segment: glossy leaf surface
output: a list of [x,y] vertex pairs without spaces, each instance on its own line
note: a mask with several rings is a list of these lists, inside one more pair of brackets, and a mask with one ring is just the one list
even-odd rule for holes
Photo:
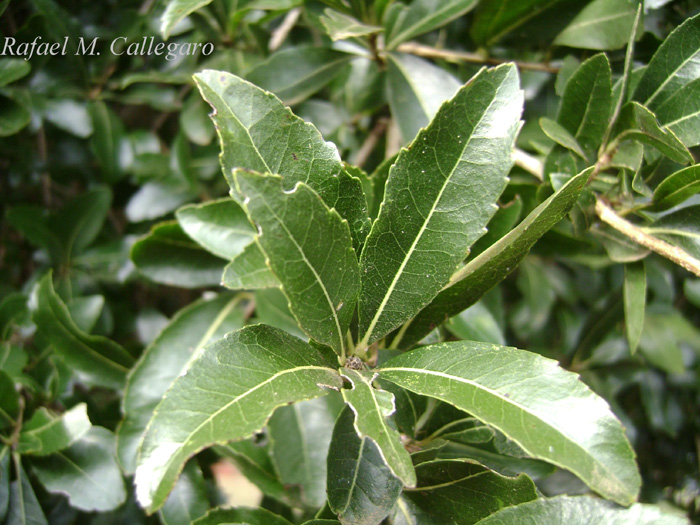
[[208,343],[221,338],[226,334],[243,326],[243,316],[236,306],[240,301],[227,294],[223,294],[213,299],[197,301],[180,311],[175,316],[146,349],[129,373],[122,405],[124,417],[117,431],[117,452],[122,467],[128,473],[134,473],[138,445],[155,408],[168,388],[198,351]]
[[[328,207],[336,209],[349,223],[353,237],[353,244],[356,249],[361,245],[369,229],[369,219],[361,182],[343,170],[337,149],[332,143],[325,142],[316,128],[298,118],[275,96],[233,75],[215,71],[205,71],[194,76],[204,99],[216,110],[212,117],[217,129],[222,147],[221,162],[224,175],[234,191],[233,169],[244,168],[283,176],[285,190],[291,190],[297,182],[304,182],[317,191]],[[286,148],[277,148],[281,144],[285,144]]]
[[369,437],[360,438],[355,429],[355,414],[348,405],[341,413],[336,422],[328,455],[328,501],[331,509],[337,514],[343,523],[377,523],[388,515],[401,491],[402,483],[392,474],[391,469],[387,466],[377,445]]
[[79,372],[89,383],[110,388],[122,388],[129,368],[133,363],[133,359],[127,351],[115,342],[104,337],[88,335],[79,329],[70,317],[66,306],[54,290],[51,272],[39,281],[36,291],[36,307],[33,312],[32,316],[41,332],[51,340],[55,351],[73,368]]
[[223,199],[198,205],[188,205],[181,208],[175,213],[181,227],[190,237],[213,254],[229,260],[241,253],[246,246],[252,242],[254,231],[245,213],[237,203],[231,199]]
[[291,192],[284,192],[281,177],[236,171],[235,175],[238,191],[245,196],[244,206],[261,233],[256,240],[267,257],[270,267],[279,280],[300,326],[310,337],[333,348],[339,353],[344,353],[345,337],[354,311],[360,284],[358,264],[347,225],[335,211],[329,210],[317,194],[306,184],[298,183]]
[[513,348],[474,342],[454,342],[428,346],[393,358],[379,370],[380,376],[416,393],[438,398],[472,414],[479,419],[501,431],[534,458],[543,459],[574,472],[595,491],[622,504],[630,504],[636,499],[641,480],[634,460],[634,454],[621,425],[604,400],[593,393],[575,375],[560,368],[556,362],[532,353]]
[[[150,513],[162,506],[187,459],[207,446],[247,437],[263,427],[275,408],[290,402],[317,397],[326,394],[324,387],[340,388],[341,380],[334,368],[333,357],[322,354],[313,347],[279,330],[257,324],[232,333],[201,350],[184,373],[175,381],[158,406],[144,436],[136,469],[135,482],[139,501]],[[255,370],[249,367],[255,362]]]
[[352,390],[344,389],[342,393],[344,398],[351,408],[355,415],[354,425],[359,438],[369,438],[377,445],[382,456],[394,475],[406,486],[415,486],[416,481],[415,473],[410,456],[403,446],[399,435],[388,419],[395,411],[394,397],[393,393],[375,388],[372,384],[373,376],[372,372],[364,372],[342,368],[342,374],[349,379],[352,384]]
[[475,303],[481,296],[507,276],[522,260],[537,241],[566,215],[576,202],[590,175],[590,168],[572,179],[529,214],[521,223],[489,248],[472,260],[453,277],[453,283],[440,292],[432,302],[411,321],[406,330],[401,341],[402,347],[407,348],[429,333],[435,327]]
[[126,488],[115,455],[115,442],[114,435],[103,427],[93,427],[90,431],[68,448],[55,454],[32,461],[33,469],[40,481],[49,492],[63,493],[67,495],[72,506],[85,511],[105,511],[117,508],[126,500]]
[[503,525],[507,523],[517,523],[529,521],[537,523],[566,523],[570,525],[585,525],[593,522],[604,523],[612,525],[679,525],[688,524],[687,520],[674,515],[665,514],[657,507],[649,505],[636,504],[628,508],[622,508],[605,501],[588,497],[573,497],[562,496],[549,499],[544,498],[516,506],[506,508],[478,522],[481,525]]
[[442,107],[427,129],[421,131],[410,148],[402,150],[389,176],[381,209],[369,235],[361,256],[362,293],[359,310],[361,342],[366,345],[382,337],[421,310],[443,287],[474,241],[484,233],[484,227],[497,208],[495,203],[506,184],[506,175],[510,167],[510,153],[518,127],[522,101],[517,72],[512,66],[503,66],[490,70],[483,70]]

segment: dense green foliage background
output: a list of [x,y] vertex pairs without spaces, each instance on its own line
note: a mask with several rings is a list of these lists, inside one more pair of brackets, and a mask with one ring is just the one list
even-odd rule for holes
[[[504,506],[547,496],[598,493],[618,503],[632,503],[584,479],[523,452],[517,444],[450,405],[418,394],[388,369],[379,389],[344,362],[346,351],[373,365],[419,344],[465,340],[521,348],[557,361],[608,402],[633,447],[642,480],[639,502],[655,504],[612,516],[623,508],[599,499],[538,499],[490,519],[517,520],[528,514],[540,523],[591,519],[598,522],[649,523],[700,516],[700,172],[700,5],[697,1],[559,0],[416,0],[410,1],[193,0],[98,2],[43,0],[0,0],[0,29],[3,39],[68,43],[66,56],[0,57],[0,304],[0,523],[19,523],[219,523],[223,520],[268,523],[337,518],[338,497],[326,493],[326,449],[337,456],[361,444],[377,465],[390,506],[358,506],[369,515],[344,522],[441,523],[455,515],[472,524]],[[508,173],[482,192],[487,230],[459,231],[472,251],[455,277],[428,274],[419,286],[436,288],[427,302],[388,304],[397,310],[416,308],[407,318],[373,315],[384,292],[355,307],[343,308],[353,275],[338,284],[338,326],[352,327],[348,348],[342,331],[318,336],[277,287],[289,269],[276,266],[285,246],[251,242],[256,232],[245,213],[266,231],[275,225],[257,211],[271,202],[287,206],[281,184],[232,167],[266,171],[237,149],[224,94],[241,78],[272,93],[337,147],[348,174],[336,181],[305,179],[296,204],[344,240],[327,253],[382,261],[382,248],[369,228],[378,215],[390,166],[444,103],[485,66],[501,66],[475,79],[473,85],[503,88],[493,99],[512,115],[511,129],[517,131],[521,87],[525,104],[511,169],[507,151],[490,164]],[[277,410],[263,433],[255,423],[226,430],[237,441],[201,451],[186,467],[165,507],[136,502],[137,449],[157,405],[196,349],[248,324],[263,323],[315,341],[309,367],[328,361],[328,346],[340,353],[353,390]],[[452,472],[429,463],[439,457],[470,458],[501,474],[489,479],[490,495],[517,494],[479,514],[460,486],[438,496],[398,495],[412,481],[461,479],[492,472],[479,465]],[[352,433],[352,413],[341,406],[368,403],[363,394],[397,406],[396,424],[418,468],[405,465],[406,452]],[[211,466],[228,457],[265,494],[261,510],[203,516],[223,501]],[[342,169],[332,150],[261,90],[241,85],[252,106],[295,124],[326,170]],[[277,330],[253,335],[249,328],[230,337],[255,359],[255,341],[267,339],[301,355],[310,347]],[[151,40],[173,44],[212,43],[210,55],[148,55],[128,45]],[[523,244],[497,264],[477,258],[510,232]],[[278,170],[293,170],[300,154],[267,137],[256,145],[286,154]],[[521,221],[557,215],[538,207],[554,194],[565,218],[546,225]],[[462,90],[450,107],[478,105],[480,94]],[[190,395],[176,389],[161,413],[187,403]],[[445,117],[431,129],[468,129],[467,123]],[[81,37],[88,43],[98,36],[97,54],[75,53]],[[317,371],[320,381],[341,388],[339,376]],[[363,190],[367,207],[357,210],[349,197]],[[210,355],[226,355],[225,338],[211,347]],[[291,303],[309,291],[284,288]],[[391,362],[417,365],[407,353]],[[465,376],[484,365],[476,360],[462,372]],[[323,215],[330,201],[340,214]],[[503,353],[503,366],[520,359]],[[310,391],[283,402],[320,395]],[[296,441],[294,431],[315,437]],[[573,401],[564,411],[577,418]],[[152,450],[160,443],[149,429]],[[313,453],[300,464],[300,450]]]

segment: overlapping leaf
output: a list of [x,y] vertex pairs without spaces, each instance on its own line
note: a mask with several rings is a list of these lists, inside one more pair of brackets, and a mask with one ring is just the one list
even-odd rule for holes
[[393,49],[405,41],[443,26],[472,9],[477,4],[477,0],[415,0],[408,6],[401,2],[397,2],[390,6],[386,12],[384,21],[386,36],[386,44],[388,49]]
[[226,259],[232,259],[242,252],[244,248],[252,242],[254,231],[249,222],[245,213],[237,203],[231,199],[222,199],[197,205],[188,205],[177,210],[176,216],[181,227],[189,236],[213,254]]
[[442,104],[453,96],[460,86],[460,82],[448,72],[423,59],[410,55],[395,52],[388,54],[388,63],[387,82],[389,102],[392,112],[401,133],[404,143],[410,142],[422,128],[427,126]]
[[510,157],[522,107],[522,93],[519,89],[517,72],[513,66],[506,65],[490,70],[483,70],[442,107],[427,129],[421,132],[409,148],[402,151],[390,173],[381,210],[363,249],[361,260],[362,292],[359,311],[361,345],[367,345],[380,338],[413,316],[437,295],[475,240],[484,233],[484,227],[497,208],[495,204],[507,181],[506,176],[511,164]]
[[207,446],[232,440],[238,440],[253,434],[264,426],[274,409],[287,403],[321,396],[327,392],[323,387],[341,388],[342,382],[334,367],[335,358],[279,330],[262,325],[255,325],[231,333],[201,350],[184,373],[175,381],[156,409],[143,440],[137,465],[135,480],[138,501],[150,513],[163,505],[187,459]]
[[401,347],[408,348],[430,332],[435,327],[475,303],[480,297],[506,277],[522,260],[537,241],[569,212],[576,202],[591,173],[592,167],[572,179],[533,211],[516,227],[489,248],[472,260],[454,276],[452,284],[441,291],[435,299],[411,321],[401,338]]
[[291,192],[284,192],[281,176],[263,175],[239,170],[234,173],[238,192],[245,197],[244,206],[260,231],[257,241],[267,257],[270,267],[279,280],[290,303],[290,308],[299,322],[300,327],[312,338],[333,348],[340,354],[344,354],[346,341],[345,336],[352,318],[359,291],[360,282],[358,264],[347,225],[335,211],[329,209],[312,189],[304,183],[298,183]]
[[227,333],[243,326],[243,315],[235,308],[239,300],[227,294],[223,294],[213,299],[197,301],[180,311],[145,350],[129,374],[122,404],[124,416],[117,433],[117,452],[122,467],[128,473],[133,473],[136,466],[137,447],[155,408],[170,385],[178,376],[188,362],[198,350],[211,341],[217,340]]
[[181,287],[192,288],[215,285],[219,284],[226,261],[212,254],[190,238],[182,229],[178,223],[173,221],[161,223],[153,227],[150,233],[135,243],[131,250],[131,259],[139,270],[148,278],[158,283]]
[[262,251],[258,243],[252,242],[225,267],[222,279],[222,285],[228,288],[236,290],[245,289],[255,289],[279,287],[281,283],[267,265],[265,255]]
[[700,77],[700,14],[688,19],[678,27],[666,38],[650,61],[636,87],[633,98],[653,111],[659,108],[681,88]]
[[387,516],[401,491],[402,483],[392,474],[391,469],[387,466],[377,445],[369,437],[359,438],[354,425],[356,415],[348,405],[336,420],[328,456],[328,504],[344,523],[378,523]]
[[492,0],[488,2],[480,2],[477,8],[476,15],[471,31],[471,36],[477,43],[489,45],[495,42],[505,35],[530,19],[540,14],[555,4],[560,0]]
[[462,341],[428,346],[393,358],[378,371],[380,376],[416,393],[438,398],[472,414],[479,419],[501,431],[532,457],[542,459],[572,471],[596,492],[621,504],[629,505],[636,500],[641,482],[632,450],[619,421],[615,418],[606,402],[591,391],[575,375],[560,368],[557,362],[526,351],[483,343]]
[[84,403],[77,405],[59,416],[52,414],[45,408],[38,409],[29,421],[24,424],[18,442],[18,453],[41,456],[45,456],[62,450],[68,447],[90,430],[91,424],[87,414],[87,407]]
[[92,427],[90,431],[66,449],[49,456],[32,461],[33,469],[38,478],[48,491],[67,495],[71,506],[86,511],[106,511],[115,509],[125,502],[127,496],[123,478],[115,456],[115,438],[111,432],[101,427]]
[[628,38],[634,26],[636,14],[636,7],[628,0],[594,0],[583,8],[583,9],[576,17],[555,39],[554,44],[598,50],[617,49],[624,47],[628,42]]
[[342,393],[355,415],[354,426],[359,437],[371,439],[378,447],[382,456],[394,475],[406,486],[415,486],[416,480],[415,473],[410,456],[403,446],[398,432],[393,428],[388,418],[395,412],[394,397],[391,392],[377,389],[372,384],[373,374],[369,372],[364,372],[343,368],[341,373],[352,382],[352,390],[344,389]]
[[523,474],[515,478],[503,476],[475,462],[460,460],[436,460],[419,463],[416,468],[419,483],[415,489],[404,490],[402,497],[404,509],[413,516],[413,523],[439,524],[444,523],[475,523],[492,513],[504,508],[537,499],[537,491],[533,481]]
[[122,388],[128,371],[134,360],[126,350],[113,341],[104,337],[88,335],[78,328],[70,317],[66,306],[54,290],[51,272],[40,280],[35,291],[36,305],[32,317],[40,332],[49,338],[55,351],[75,370],[90,383],[111,388]]
[[540,523],[565,523],[569,525],[586,525],[594,522],[609,525],[685,525],[689,521],[674,514],[665,514],[658,506],[635,504],[628,508],[623,508],[602,500],[588,497],[578,497],[561,496],[549,499],[544,498],[515,506],[505,508],[478,522],[478,525],[500,525],[504,523],[521,523],[525,522]]
[[343,170],[337,148],[331,143],[325,142],[316,128],[298,118],[275,96],[231,74],[214,71],[203,71],[194,77],[204,98],[216,110],[212,116],[220,138],[222,149],[220,160],[225,177],[234,191],[233,168],[244,168],[283,176],[285,190],[291,190],[297,182],[305,182],[318,193],[330,209],[335,207],[339,214],[348,221],[353,237],[353,244],[356,249],[360,247],[369,229],[369,219],[361,182]]

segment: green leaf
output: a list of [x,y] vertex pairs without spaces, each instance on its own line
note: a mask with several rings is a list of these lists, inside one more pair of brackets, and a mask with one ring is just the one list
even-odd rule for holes
[[416,468],[418,483],[415,489],[404,489],[398,515],[406,508],[413,518],[409,523],[433,524],[454,523],[466,524],[474,523],[503,508],[537,499],[537,491],[533,481],[523,474],[515,478],[503,476],[475,462],[463,460],[440,460],[420,463]]
[[511,162],[511,151],[517,130],[524,97],[518,86],[517,70],[510,64],[489,70],[482,70],[447,103],[440,109],[428,128],[420,132],[410,148],[402,150],[389,176],[380,213],[371,230],[361,256],[362,293],[359,310],[361,347],[369,345],[412,317],[431,301],[448,281],[458,263],[465,258],[471,245],[484,233],[484,228],[497,208],[495,203],[506,184]]
[[553,44],[587,49],[602,50],[611,50],[621,48],[628,44],[628,38],[634,26],[637,8],[630,0],[594,0],[583,8],[575,18],[554,40]]
[[194,521],[191,525],[215,525],[234,524],[257,525],[292,525],[288,520],[263,508],[242,508],[229,508],[225,509],[221,508],[213,509],[204,516]]
[[165,179],[147,183],[142,185],[137,192],[132,195],[125,209],[126,216],[130,222],[139,222],[159,218],[175,210],[180,206],[196,197],[190,188],[181,182],[170,179]]
[[399,53],[388,53],[388,71],[387,78],[388,96],[392,114],[396,120],[404,143],[410,142],[422,128],[426,127],[445,101],[453,97],[456,92],[460,87],[460,82],[448,72],[423,59],[411,55]]
[[698,58],[700,54],[700,14],[686,20],[672,32],[664,41],[653,56],[640,79],[634,92],[633,99],[654,111],[659,108],[681,88],[700,77],[700,62]]
[[383,27],[365,24],[352,17],[339,12],[328,7],[324,12],[320,19],[332,41],[342,40],[372,34],[383,31]]
[[634,140],[652,146],[672,160],[682,164],[693,162],[693,157],[680,140],[668,129],[662,129],[656,119],[653,113],[643,106],[636,102],[628,102],[622,109],[613,130],[612,136],[614,139],[608,149],[613,150],[617,145],[626,140]]
[[643,331],[639,344],[640,353],[653,365],[670,374],[682,374],[686,371],[686,367],[683,354],[682,345],[687,345],[700,352],[700,333],[696,327],[684,318],[672,311],[661,312],[649,311],[645,318]]
[[46,104],[43,115],[47,120],[56,126],[80,138],[87,138],[91,136],[93,132],[93,127],[91,118],[87,108],[87,104],[78,102],[71,99],[49,99]]
[[502,331],[493,315],[482,302],[478,302],[473,305],[456,316],[451,318],[447,326],[448,330],[460,339],[495,343],[501,345],[505,344],[505,338]]
[[270,267],[280,281],[283,291],[289,300],[290,307],[304,332],[317,341],[332,347],[341,355],[345,355],[346,333],[353,315],[360,285],[359,270],[347,223],[334,211],[329,209],[312,189],[304,183],[298,183],[291,192],[284,191],[281,177],[270,175],[266,176],[243,171],[234,171],[238,190],[245,197],[244,206],[260,232],[257,241],[268,259]]
[[[284,190],[292,190],[298,181],[306,183],[320,195],[329,208],[335,208],[342,217],[348,221],[353,238],[353,245],[358,251],[364,241],[370,226],[366,202],[360,181],[343,170],[337,148],[331,143],[325,142],[316,128],[297,117],[273,95],[237,77],[226,73],[208,70],[198,74],[194,78],[204,98],[216,110],[212,116],[218,132],[222,148],[221,163],[224,175],[237,198],[233,171],[236,167],[280,175],[284,178]],[[280,148],[281,143],[287,147]]]
[[578,380],[578,376],[560,368],[557,362],[526,351],[490,344],[465,341],[432,345],[393,358],[379,370],[380,376],[416,393],[435,397],[471,414],[502,432],[532,457],[545,460],[573,472],[591,488],[605,497],[627,506],[635,501],[641,484],[633,452],[620,423],[611,412],[606,402]]
[[6,137],[17,133],[29,124],[31,120],[31,113],[29,109],[22,104],[8,97],[0,95],[0,137]]
[[601,53],[594,56],[584,62],[570,78],[566,85],[557,117],[557,122],[572,135],[581,146],[589,158],[593,158],[601,142],[607,128],[612,109],[613,97],[610,65],[606,55]]
[[159,512],[159,516],[163,525],[189,525],[195,520],[205,515],[209,508],[209,504],[206,484],[197,462],[193,460],[187,463],[172,492]]
[[153,512],[162,506],[186,460],[197,452],[211,445],[244,438],[263,428],[274,409],[291,402],[318,397],[328,392],[322,387],[341,388],[342,382],[334,367],[334,359],[311,346],[277,329],[261,325],[246,327],[223,338],[200,350],[184,373],[179,376],[167,392],[158,406],[143,438],[135,478],[137,498],[147,512]]
[[9,505],[5,523],[10,524],[33,525],[49,525],[27,476],[20,462],[20,458],[18,454],[13,454],[15,467],[16,479],[10,483]]
[[395,476],[406,486],[413,487],[416,483],[415,471],[409,454],[403,446],[399,433],[390,424],[388,418],[395,412],[394,395],[390,392],[378,389],[372,385],[375,375],[371,372],[364,372],[343,368],[342,373],[352,384],[352,389],[342,389],[342,395],[355,414],[355,429],[359,438],[369,438],[378,446],[379,451],[385,462]]
[[288,491],[290,487],[299,487],[301,492],[301,500],[308,508],[317,509],[326,502],[326,467],[333,426],[338,412],[331,404],[332,398],[338,396],[327,396],[279,408],[270,419],[268,426],[271,456],[280,480]]
[[565,523],[569,525],[587,525],[591,523],[604,523],[608,525],[685,525],[689,521],[678,516],[663,513],[660,507],[651,505],[635,504],[628,508],[622,508],[604,500],[588,497],[578,497],[560,496],[555,498],[548,499],[544,498],[515,506],[505,508],[478,522],[478,525],[500,525],[506,523]]
[[22,78],[30,73],[31,69],[31,65],[28,61],[18,58],[4,58],[0,60],[0,87],[3,87]]
[[586,154],[583,150],[574,136],[565,128],[557,122],[542,116],[539,121],[542,129],[547,136],[561,146],[574,152],[579,155],[582,159],[587,160]]
[[51,227],[46,215],[40,207],[22,205],[8,209],[6,216],[8,223],[21,232],[24,237],[35,246],[43,248],[49,253],[52,261],[59,263],[65,260],[63,257],[63,248],[58,237]]
[[696,79],[682,86],[655,109],[655,113],[660,124],[673,132],[686,147],[691,147],[700,144],[700,134],[698,130],[700,125],[700,79]]
[[33,470],[39,480],[48,491],[67,495],[71,506],[84,511],[95,511],[102,512],[115,509],[125,502],[127,495],[123,479],[115,455],[115,444],[114,435],[103,427],[92,427],[90,431],[73,444],[67,449],[44,458],[37,458],[32,461]]
[[90,296],[75,298],[67,304],[68,309],[71,317],[80,330],[90,334],[103,311],[105,303],[105,298],[101,295],[92,295]]
[[665,211],[683,202],[692,196],[700,192],[700,166],[695,165],[680,170],[674,173],[662,181],[656,189],[654,190],[651,209],[654,211]]
[[257,242],[252,242],[225,267],[222,279],[222,285],[228,288],[236,290],[251,290],[265,288],[276,288],[280,287],[280,282],[267,264],[265,255]]
[[644,321],[646,298],[646,275],[643,263],[638,262],[625,265],[624,296],[625,324],[626,334],[631,353],[634,354],[641,338]]
[[228,294],[222,294],[213,299],[203,299],[195,302],[179,311],[151,344],[146,348],[137,362],[129,373],[122,405],[124,416],[117,433],[117,453],[123,469],[128,473],[133,473],[136,467],[137,448],[156,407],[171,384],[197,352],[209,342],[219,339],[227,333],[243,326],[244,322],[242,314],[236,307],[240,300]]
[[15,387],[15,383],[12,377],[5,371],[3,362],[3,368],[0,368],[0,429],[15,425],[19,412],[19,394]]
[[395,49],[399,44],[422,34],[438,29],[466,13],[476,6],[477,0],[415,0],[408,5],[397,1],[386,10],[384,22],[386,37],[385,37],[387,49]]
[[490,46],[506,34],[555,5],[560,0],[491,0],[487,2],[480,2],[477,8],[475,19],[472,25],[471,34],[476,43],[483,45]]
[[431,304],[418,314],[407,327],[400,341],[403,348],[408,348],[429,333],[435,327],[473,304],[490,289],[501,281],[516,268],[536,242],[568,213],[577,201],[591,174],[593,168],[589,168],[572,179],[529,214],[517,227],[463,267],[451,279],[452,284],[441,291]]
[[83,402],[60,415],[53,414],[43,407],[39,408],[28,422],[24,423],[18,442],[17,451],[24,455],[46,456],[62,450],[70,446],[90,430],[91,424],[87,414],[87,406]]
[[170,0],[162,16],[160,30],[163,39],[167,40],[175,27],[180,21],[195,11],[211,3],[212,0]]
[[246,75],[247,80],[265,90],[272,92],[287,105],[292,105],[302,101],[318,91],[339,74],[342,69],[348,65],[353,55],[326,48],[301,46],[283,50],[274,54]]
[[209,117],[209,107],[197,92],[193,92],[186,101],[180,115],[180,127],[190,142],[202,146],[206,146],[212,143],[215,136],[216,132]]
[[211,254],[194,241],[183,231],[178,223],[173,221],[161,223],[153,227],[150,233],[135,243],[131,250],[131,259],[143,275],[158,283],[187,288],[194,288],[219,284],[224,266],[226,261]]
[[111,191],[105,187],[99,187],[91,190],[71,200],[57,213],[53,215],[49,226],[56,234],[63,247],[65,260],[69,261],[73,256],[83,252],[95,239],[101,230],[111,206],[112,198]]
[[128,142],[125,136],[124,124],[103,101],[97,101],[90,104],[88,109],[92,122],[93,134],[91,138],[91,143],[93,150],[102,169],[102,176],[105,181],[112,184],[124,176],[124,160],[123,156],[127,155]]
[[37,326],[37,330],[50,341],[55,352],[88,383],[118,389],[123,387],[126,375],[133,362],[132,356],[123,348],[113,341],[104,337],[88,335],[79,329],[70,317],[66,306],[54,290],[50,272],[40,280],[35,289],[36,306],[32,314],[32,319]]
[[385,462],[377,445],[369,437],[359,438],[354,426],[355,414],[347,405],[336,421],[328,454],[328,504],[344,523],[378,523],[388,515],[401,491],[402,483],[393,474]]
[[182,228],[190,237],[213,254],[226,259],[231,260],[242,252],[246,246],[250,244],[253,238],[254,230],[250,224],[244,210],[234,200],[227,198],[196,205],[188,205],[181,208],[176,212],[176,217]]

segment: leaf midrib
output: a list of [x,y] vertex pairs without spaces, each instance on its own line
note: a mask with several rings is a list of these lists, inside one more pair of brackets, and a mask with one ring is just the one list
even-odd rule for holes
[[[190,432],[188,437],[184,440],[179,448],[181,450],[192,444],[194,437],[204,426],[209,424],[220,414],[264,386],[269,384],[288,373],[298,372],[304,370],[322,370],[332,372],[335,370],[327,367],[315,365],[308,365],[304,366],[298,366],[291,369],[287,369],[277,372],[265,380],[242,393],[215,411],[201,422],[197,427]],[[173,459],[176,459],[177,454],[174,454],[166,464],[171,464]],[[163,400],[167,399],[164,396]]]
[[[345,343],[344,334],[341,328],[340,323],[334,303],[331,299],[327,289],[320,276],[306,256],[304,251],[289,230],[283,220],[279,217],[274,209],[270,206],[265,198],[258,192],[259,197],[263,204],[274,218],[284,230],[298,251],[307,267],[311,270],[318,284],[323,292],[325,298],[332,313],[332,316],[336,326],[338,335],[337,340],[339,341],[342,355],[345,355]],[[302,183],[298,183],[292,191],[296,191]]]
[[[434,20],[454,8],[455,2],[453,1],[447,3],[444,8],[444,9],[436,11],[426,18],[420,20],[414,24],[408,27],[394,36],[392,36],[388,45],[393,48],[393,46],[398,39],[399,42],[403,41],[404,35],[409,34],[422,25],[429,25]],[[470,6],[476,2],[472,1]],[[408,10],[405,15],[408,16]]]
[[[505,396],[490,388],[468,379],[433,370],[412,368],[408,367],[392,367],[379,370],[380,374],[384,372],[407,372],[439,377],[465,384],[488,393],[500,399],[503,403],[510,404],[529,414],[565,438],[570,445],[584,453],[584,456],[595,459],[595,463],[601,467],[608,475],[608,479],[614,479],[618,481],[617,486],[617,491],[622,486],[624,492],[624,485],[615,474],[611,471],[609,467],[597,459],[585,449],[582,447],[566,433],[553,426],[539,415],[531,411],[511,398]],[[511,436],[501,427],[502,425],[490,422],[489,425],[497,428],[507,436],[515,441],[522,447],[524,451],[530,454],[529,448]],[[573,471],[578,474],[580,469],[575,470],[554,458],[547,458],[548,461],[562,468]],[[586,475],[582,471],[581,475]]]
[[499,91],[500,86],[496,88],[491,100],[488,105],[483,111],[477,123],[475,124],[469,137],[466,141],[458,159],[447,177],[436,198],[414,241],[410,247],[392,281],[359,346],[366,346],[369,342],[375,327],[393,293],[395,288],[403,274],[405,268],[410,260],[413,253],[427,227],[431,220],[437,206],[441,199],[453,176],[455,171],[463,159],[464,153],[470,145],[476,131],[480,127],[483,120],[496,99]]

